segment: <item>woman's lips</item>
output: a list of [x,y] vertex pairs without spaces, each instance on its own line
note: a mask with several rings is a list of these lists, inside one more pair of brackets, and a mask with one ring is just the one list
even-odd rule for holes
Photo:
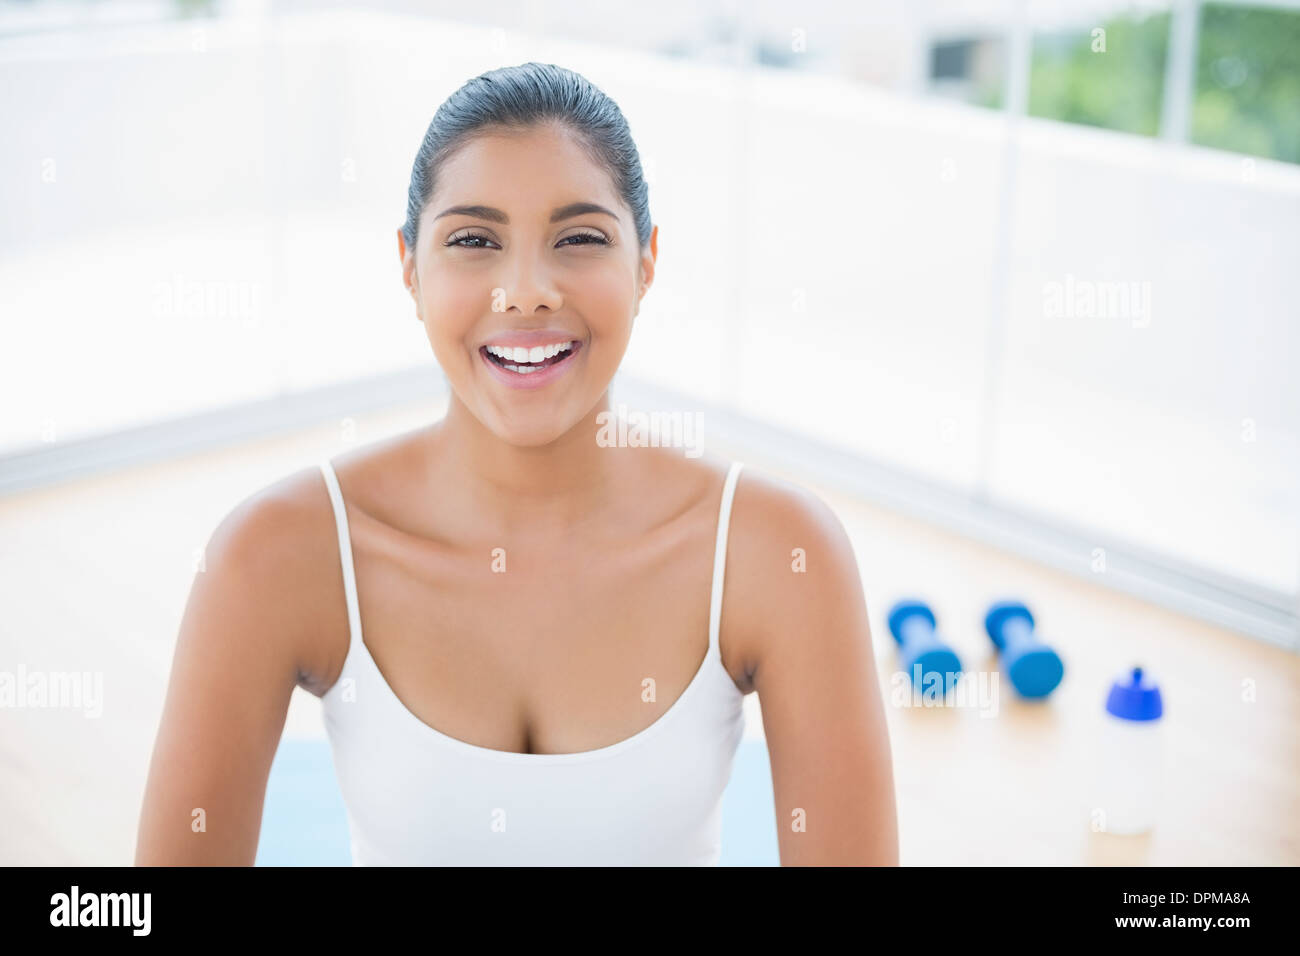
[[496,363],[489,355],[485,346],[478,350],[481,360],[496,379],[508,387],[518,389],[536,389],[551,383],[565,374],[570,366],[577,360],[578,353],[583,349],[583,342],[575,340],[566,354],[560,361],[539,368],[531,372],[514,372]]

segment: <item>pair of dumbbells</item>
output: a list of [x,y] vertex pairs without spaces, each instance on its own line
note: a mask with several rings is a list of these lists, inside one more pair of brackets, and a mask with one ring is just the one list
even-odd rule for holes
[[[984,629],[999,652],[1001,663],[1014,688],[1021,697],[1035,699],[1047,696],[1061,681],[1064,671],[1063,662],[1055,650],[1041,642],[1034,633],[1034,619],[1026,605],[1018,600],[995,601],[984,617]],[[890,611],[888,621],[890,631],[900,647],[900,661],[910,677],[920,677],[924,687],[942,681],[945,694],[954,687],[960,675],[961,665],[958,655],[937,633],[935,616],[925,601],[906,599],[897,602]]]

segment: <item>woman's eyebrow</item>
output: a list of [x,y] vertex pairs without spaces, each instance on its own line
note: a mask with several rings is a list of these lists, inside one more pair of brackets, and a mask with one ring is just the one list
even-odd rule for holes
[[[509,224],[509,218],[502,210],[482,205],[460,205],[447,208],[435,216],[434,220],[451,215],[463,215],[487,220],[503,224]],[[599,213],[607,215],[617,220],[617,214],[598,204],[584,201],[572,203],[553,210],[549,221],[553,223],[588,213]]]

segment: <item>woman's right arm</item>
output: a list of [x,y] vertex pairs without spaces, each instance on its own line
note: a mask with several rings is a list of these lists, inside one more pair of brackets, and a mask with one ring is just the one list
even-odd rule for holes
[[[290,698],[303,673],[302,653],[312,632],[312,603],[319,601],[322,530],[318,509],[314,513],[306,477],[300,473],[249,498],[225,517],[206,547],[203,569],[196,573],[180,627],[165,703],[152,757],[140,815],[135,865],[252,865],[255,859],[268,774],[284,727]],[[338,549],[326,543],[326,556]]]

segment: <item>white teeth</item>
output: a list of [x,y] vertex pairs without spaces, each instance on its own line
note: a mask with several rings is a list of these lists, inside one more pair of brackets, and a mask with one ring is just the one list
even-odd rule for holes
[[572,342],[566,342],[530,348],[518,347],[503,347],[490,345],[486,347],[487,351],[506,362],[521,363],[539,363],[560,353],[571,349]]

